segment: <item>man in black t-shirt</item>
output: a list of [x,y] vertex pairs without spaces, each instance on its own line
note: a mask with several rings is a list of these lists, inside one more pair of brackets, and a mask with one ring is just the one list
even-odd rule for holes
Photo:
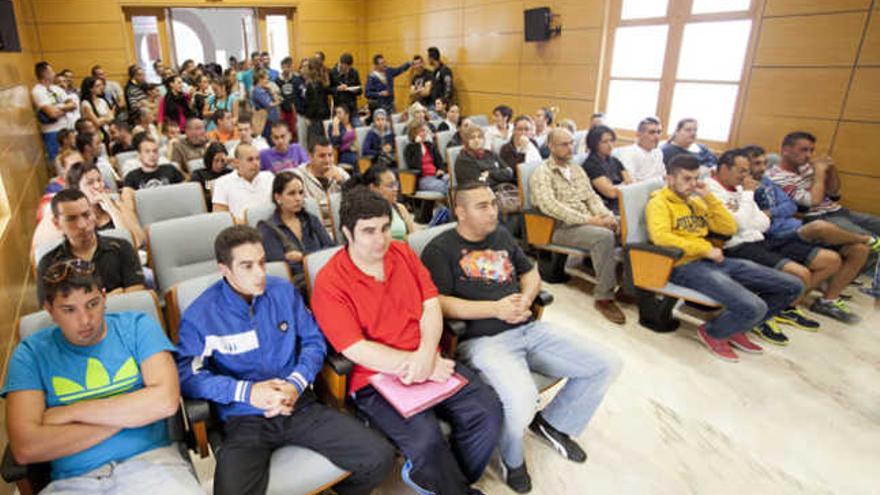
[[84,193],[77,189],[64,189],[54,196],[51,203],[54,224],[64,235],[64,241],[59,245],[45,254],[38,262],[37,271],[37,289],[38,301],[42,305],[44,298],[43,276],[48,268],[56,263],[73,259],[80,259],[92,262],[108,294],[146,289],[143,271],[136,251],[128,241],[111,237],[104,237],[96,233],[94,213]]
[[418,102],[427,108],[433,106],[432,93],[433,73],[425,67],[424,60],[421,55],[415,55],[412,62],[412,76],[410,88],[410,99],[413,103]]
[[158,163],[158,145],[151,137],[144,137],[138,144],[137,149],[138,153],[139,167],[126,174],[123,181],[125,188],[136,190],[156,187],[183,182],[184,178],[183,174],[173,165]]
[[450,102],[455,102],[455,96],[452,70],[442,62],[440,52],[437,47],[429,47],[428,52],[429,62],[434,68],[432,75],[433,79],[431,101],[435,101],[441,98],[445,99]]
[[[523,437],[526,426],[567,458],[576,462],[585,462],[586,454],[572,438],[581,434],[619,371],[621,364],[615,354],[592,342],[584,335],[534,320],[530,308],[540,289],[541,281],[537,270],[508,232],[498,226],[498,211],[494,193],[483,183],[466,183],[459,186],[455,193],[455,212],[459,222],[456,228],[438,235],[424,250],[422,258],[440,293],[440,301],[444,316],[467,321],[466,331],[458,348],[458,358],[475,370],[495,389],[503,404],[504,422],[500,445],[504,475],[508,485],[520,494],[531,490],[531,480],[523,457]],[[531,377],[531,372],[568,380],[555,397],[541,412],[535,413],[539,392]]]

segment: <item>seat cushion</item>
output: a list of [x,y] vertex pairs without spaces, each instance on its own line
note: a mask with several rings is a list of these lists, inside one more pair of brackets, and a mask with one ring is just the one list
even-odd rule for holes
[[712,307],[722,307],[719,303],[713,299],[699,292],[692,289],[677,285],[668,281],[665,286],[659,289],[651,290],[655,292],[672,297]]
[[266,495],[306,495],[312,493],[318,488],[325,487],[338,480],[347,473],[322,456],[311,450],[294,446],[279,448],[272,455],[270,465],[270,477]]

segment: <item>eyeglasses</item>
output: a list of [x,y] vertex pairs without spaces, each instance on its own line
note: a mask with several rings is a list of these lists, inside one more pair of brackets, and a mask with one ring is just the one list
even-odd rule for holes
[[96,269],[95,264],[89,261],[78,259],[73,259],[56,263],[50,266],[42,278],[45,283],[52,284],[57,284],[67,279],[73,273],[80,276],[89,275],[93,274]]

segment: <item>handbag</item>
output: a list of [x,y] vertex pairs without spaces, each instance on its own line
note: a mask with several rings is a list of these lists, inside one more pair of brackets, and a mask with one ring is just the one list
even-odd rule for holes
[[495,194],[499,209],[503,214],[520,212],[522,207],[519,195],[519,191],[517,187],[510,183],[499,183],[493,189]]

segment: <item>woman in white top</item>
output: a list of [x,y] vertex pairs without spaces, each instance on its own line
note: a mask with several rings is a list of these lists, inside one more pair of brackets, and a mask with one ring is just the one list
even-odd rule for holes
[[[438,132],[449,130],[457,131],[461,119],[461,115],[459,105],[453,104],[448,107],[445,115],[445,119],[438,126]],[[441,99],[438,99],[439,102]]]
[[82,116],[93,123],[95,126],[103,131],[105,138],[109,135],[109,124],[115,119],[115,113],[110,107],[109,103],[103,98],[104,88],[104,83],[99,79],[92,77],[87,77],[83,79],[81,88],[82,112]]
[[509,141],[513,133],[513,126],[510,122],[513,116],[513,111],[508,105],[499,105],[493,109],[493,116],[494,124],[485,129],[485,139],[484,148],[493,151],[497,153],[503,145]]

